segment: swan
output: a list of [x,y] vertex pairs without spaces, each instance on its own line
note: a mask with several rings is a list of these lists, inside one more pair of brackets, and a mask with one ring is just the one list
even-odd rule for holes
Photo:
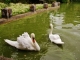
[[24,32],[23,34],[18,37],[17,36],[17,41],[13,41],[8,39],[4,39],[5,42],[12,46],[17,48],[18,49],[25,50],[29,50],[40,51],[40,47],[36,41],[35,38],[35,34],[33,33],[31,33],[31,38],[27,32]]
[[50,41],[56,44],[64,44],[64,42],[62,42],[59,35],[57,34],[52,34],[53,28],[53,26],[51,22],[50,24],[50,28],[49,37]]

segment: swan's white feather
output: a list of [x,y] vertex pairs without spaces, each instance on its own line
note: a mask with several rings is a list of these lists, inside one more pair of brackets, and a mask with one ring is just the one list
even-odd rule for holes
[[31,50],[40,51],[40,47],[36,41],[35,42],[34,44],[31,38],[27,32],[26,32],[24,33],[18,37],[17,36],[17,41],[7,40],[9,39],[4,39],[6,43],[8,43],[10,45],[19,49],[26,50]]
[[53,26],[50,22],[50,27],[51,29],[49,34],[49,38],[51,42],[53,42],[57,44],[64,44],[64,41],[63,43],[59,35],[57,34],[52,34],[53,28]]

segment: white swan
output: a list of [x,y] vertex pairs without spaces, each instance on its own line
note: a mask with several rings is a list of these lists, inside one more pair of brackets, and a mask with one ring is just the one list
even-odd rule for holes
[[6,43],[7,43],[12,46],[18,48],[16,49],[27,50],[31,50],[40,51],[40,47],[36,41],[35,38],[35,34],[33,33],[31,33],[31,38],[27,32],[23,32],[25,33],[21,35],[22,36],[17,37],[17,41],[13,41],[6,39],[4,39]]
[[64,42],[62,42],[59,35],[57,34],[52,34],[53,28],[52,22],[50,25],[50,29],[49,38],[51,41],[52,42],[54,42],[56,44],[64,44]]

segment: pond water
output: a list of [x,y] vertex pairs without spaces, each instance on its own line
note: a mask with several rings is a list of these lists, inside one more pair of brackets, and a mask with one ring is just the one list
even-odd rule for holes
[[[79,58],[80,52],[80,41],[79,43],[80,37],[80,4],[76,3],[78,4],[62,4],[59,10],[51,11],[49,11],[42,13],[26,18],[24,18],[20,20],[15,21],[5,24],[0,25],[0,54],[1,56],[10,57],[14,59],[15,60],[80,60],[80,56]],[[16,40],[16,37],[23,33],[24,32],[28,32],[30,34],[32,32],[34,32],[36,36],[36,40],[40,46],[41,48],[42,49],[38,52],[32,51],[27,51],[19,50],[13,47],[8,45],[8,44],[4,42],[4,39],[8,38],[6,39]],[[64,45],[58,45],[51,43],[48,37],[48,33],[49,25],[50,21],[51,23],[52,22],[54,26],[53,33],[53,34],[57,34],[55,33],[59,34],[62,40],[63,42],[64,40]],[[51,14],[55,17],[52,20],[51,22],[50,20],[50,14]]]

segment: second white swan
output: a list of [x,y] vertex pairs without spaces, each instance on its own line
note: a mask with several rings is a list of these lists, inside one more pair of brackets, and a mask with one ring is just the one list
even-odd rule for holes
[[55,43],[56,44],[64,44],[64,42],[62,42],[60,36],[57,34],[52,34],[53,28],[53,26],[51,22],[50,25],[50,30],[49,37],[50,41]]

